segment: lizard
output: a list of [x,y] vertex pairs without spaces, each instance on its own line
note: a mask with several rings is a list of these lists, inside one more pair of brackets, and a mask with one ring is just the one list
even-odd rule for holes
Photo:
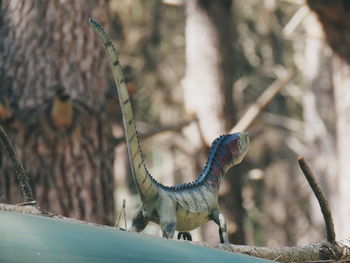
[[111,66],[118,93],[119,102],[121,107],[129,160],[131,167],[132,175],[141,200],[141,206],[134,215],[131,226],[128,230],[139,232],[143,230],[150,221],[154,222],[160,226],[164,238],[173,238],[176,231],[187,233],[212,219],[219,227],[220,243],[228,243],[228,238],[225,221],[222,214],[219,210],[218,201],[218,192],[220,184],[227,170],[233,166],[241,162],[247,152],[249,144],[249,136],[247,132],[243,132],[223,135],[213,141],[205,167],[197,179],[190,183],[179,184],[174,186],[166,186],[158,182],[148,171],[143,158],[134,119],[131,105],[122,69],[118,55],[117,50],[109,37],[100,24],[91,18],[89,18],[89,22],[103,43],[105,49]]

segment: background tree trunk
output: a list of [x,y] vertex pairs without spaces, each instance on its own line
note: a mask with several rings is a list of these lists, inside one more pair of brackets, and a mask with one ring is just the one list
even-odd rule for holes
[[[0,117],[10,135],[18,153],[30,178],[38,205],[53,212],[67,216],[100,223],[112,223],[114,216],[113,185],[112,165],[113,157],[113,149],[108,143],[111,136],[111,127],[105,107],[108,103],[107,61],[102,46],[87,21],[92,16],[103,24],[108,25],[107,1],[38,1],[6,0],[1,2],[0,19],[0,101]],[[11,164],[2,157],[0,184],[0,191],[4,193],[1,201],[16,203],[21,202]]]
[[[334,117],[336,114],[334,96],[334,90],[332,84],[332,66],[329,46],[323,40],[324,37],[321,26],[317,20],[316,15],[310,13],[304,21],[304,28],[306,32],[306,37],[302,40],[306,43],[301,55],[304,58],[298,66],[305,80],[306,86],[302,97],[304,126],[304,140],[308,150],[303,155],[307,159],[330,202],[332,207],[336,207],[336,202],[337,186],[332,182],[336,181],[338,172],[336,136],[336,120]],[[311,208],[309,211],[311,221],[307,233],[310,238],[310,241],[321,240],[323,236],[324,221],[316,199],[312,195],[310,199]]]
[[[185,107],[187,112],[196,114],[198,118],[198,127],[192,126],[187,129],[188,135],[191,139],[193,149],[197,148],[197,152],[208,153],[202,149],[208,149],[214,139],[230,130],[236,120],[232,96],[232,87],[235,74],[234,51],[232,47],[232,0],[222,1],[191,0],[186,2],[186,76],[183,84]],[[244,210],[242,206],[241,190],[242,186],[239,171],[235,169],[226,175],[227,188],[219,203],[229,224],[228,231],[231,242],[241,244],[245,242],[243,227]],[[204,240],[217,240],[217,226],[211,223],[203,229]],[[205,163],[206,154],[198,158],[200,163]],[[198,174],[201,167],[199,165]]]
[[335,97],[337,137],[338,163],[339,170],[336,182],[337,186],[336,206],[334,215],[338,238],[344,238],[350,236],[350,226],[348,222],[350,215],[350,208],[348,204],[350,197],[350,168],[349,164],[350,148],[350,139],[349,135],[350,129],[350,121],[349,117],[350,109],[350,53],[349,47],[350,43],[350,2],[345,0],[327,0],[321,1],[309,0],[308,3],[311,9],[316,12],[324,30],[326,39],[336,55],[333,58],[332,70],[333,78],[333,85]]
[[[336,182],[337,184],[337,194],[335,200],[336,206],[334,206],[334,212],[335,224],[338,236],[338,238],[344,239],[350,235],[350,227],[349,223],[350,213],[350,209],[349,205],[350,195],[349,191],[350,187],[350,169],[349,165],[350,147],[350,140],[349,136],[350,132],[350,121],[349,117],[350,111],[350,65],[339,57],[333,57],[333,85],[335,93],[335,97],[337,114],[337,134],[338,160],[339,170]],[[349,45],[350,41],[346,43]],[[347,34],[344,31],[343,34]],[[350,17],[350,12],[348,14]]]

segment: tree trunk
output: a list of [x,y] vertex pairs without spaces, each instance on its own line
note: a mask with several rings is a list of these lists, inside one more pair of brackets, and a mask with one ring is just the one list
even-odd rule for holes
[[[204,146],[210,145],[215,138],[229,130],[236,121],[232,96],[232,89],[235,72],[234,53],[232,46],[232,0],[223,1],[189,0],[186,4],[186,75],[183,87],[184,91],[184,98],[186,110],[197,115],[199,123],[199,134],[196,127],[190,127],[187,131],[193,145],[189,146],[203,152]],[[228,232],[232,242],[241,244],[245,241],[243,227],[244,211],[242,205],[241,190],[242,186],[239,173],[234,175],[231,171],[226,177],[225,183],[230,188],[220,200],[221,207],[230,226],[236,225],[235,233],[229,226]],[[203,233],[206,240],[217,240],[217,227],[213,224],[208,226]],[[205,156],[198,156],[203,164]]]
[[[349,164],[350,148],[350,140],[349,136],[350,132],[350,121],[349,117],[350,109],[350,65],[340,58],[334,57],[333,60],[333,84],[335,92],[335,98],[337,115],[337,119],[338,160],[339,170],[336,183],[337,183],[337,195],[335,200],[336,206],[334,206],[335,214],[334,212],[335,221],[338,237],[342,239],[350,235],[350,227],[349,223],[350,213],[350,209],[349,205],[350,195],[349,191],[350,187],[350,168]],[[350,44],[350,40],[349,42],[346,44]],[[350,15],[349,11],[348,15]]]
[[[100,223],[112,223],[114,215],[112,163],[113,159],[113,148],[109,146],[108,141],[111,137],[111,127],[105,107],[107,98],[108,84],[107,80],[108,66],[105,54],[96,35],[88,25],[88,17],[93,17],[104,24],[108,24],[107,1],[39,1],[5,0],[1,2],[0,25],[0,117],[10,135],[22,162],[31,179],[34,194],[39,206],[62,215]],[[2,201],[15,203],[21,201],[15,180],[12,165],[2,157],[0,184],[0,191],[4,193]]]
[[[331,58],[328,52],[329,48],[324,42],[322,29],[315,15],[309,15],[304,21],[304,26],[307,37],[303,39],[305,46],[301,55],[304,58],[299,65],[307,86],[302,96],[303,102],[304,135],[304,140],[307,145],[308,150],[304,157],[308,160],[332,206],[335,207],[336,203],[337,188],[334,184],[337,178],[337,172],[338,166],[337,162],[336,131],[336,122],[334,117],[336,113],[334,102],[334,91],[332,85],[332,71]],[[310,241],[321,240],[324,236],[323,230],[324,224],[322,216],[319,210],[319,206],[316,199],[311,196],[311,208],[309,217],[312,221],[307,233],[305,233],[309,238]]]
[[350,52],[349,48],[350,42],[350,2],[345,0],[325,0],[323,1],[309,0],[308,3],[311,9],[316,12],[324,30],[326,39],[336,55],[333,58],[332,72],[333,76],[333,84],[335,96],[337,138],[338,161],[339,169],[337,179],[334,183],[337,183],[337,194],[335,211],[334,215],[335,221],[335,225],[340,239],[350,235],[350,227],[348,223],[350,216],[350,208],[348,204],[350,197],[350,170],[349,166],[350,146],[350,139],[349,135],[350,129],[350,121],[349,117],[350,107],[350,92],[349,88],[350,84]]

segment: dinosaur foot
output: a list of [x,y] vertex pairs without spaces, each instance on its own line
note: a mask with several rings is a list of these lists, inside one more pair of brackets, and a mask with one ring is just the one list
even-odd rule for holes
[[190,233],[188,232],[179,232],[177,237],[179,241],[180,240],[182,236],[183,240],[185,240],[192,241],[192,237]]

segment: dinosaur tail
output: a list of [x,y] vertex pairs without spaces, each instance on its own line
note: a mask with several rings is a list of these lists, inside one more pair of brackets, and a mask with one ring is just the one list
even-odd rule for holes
[[104,45],[110,63],[112,68],[113,74],[117,88],[120,106],[122,110],[123,120],[129,158],[131,165],[132,174],[139,193],[142,199],[149,199],[158,194],[158,189],[156,181],[152,177],[147,170],[143,159],[141,150],[140,148],[138,136],[135,124],[131,105],[128,92],[126,87],[124,75],[119,60],[118,54],[116,49],[109,37],[104,30],[103,27],[94,20],[89,17],[89,22],[97,33]]

